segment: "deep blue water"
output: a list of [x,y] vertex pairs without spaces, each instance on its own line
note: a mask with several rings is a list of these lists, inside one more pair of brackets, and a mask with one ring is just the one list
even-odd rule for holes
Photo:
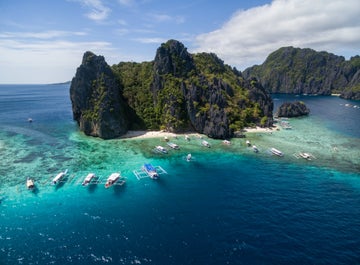
[[[113,140],[107,141],[86,137],[80,133],[72,119],[68,92],[69,84],[46,86],[0,86],[0,189],[0,264],[284,264],[360,264],[360,174],[356,165],[348,171],[340,171],[335,164],[342,162],[334,156],[333,167],[326,160],[310,163],[300,162],[290,158],[280,159],[266,155],[249,153],[239,140],[239,146],[225,147],[213,140],[213,148],[204,150],[194,138],[189,143],[179,138],[180,151],[173,151],[167,156],[156,155],[148,151],[160,139],[144,140]],[[344,107],[345,103],[358,104],[333,97],[305,97],[301,98],[313,110],[310,118],[321,123],[320,128],[336,131],[338,136],[348,139],[358,147],[359,139],[359,109]],[[78,184],[90,170],[104,176],[118,170],[128,179],[126,185],[104,189],[103,185],[93,186],[85,188]],[[140,167],[146,161],[162,167],[168,172],[157,181],[146,179],[137,180],[132,171]],[[58,187],[49,185],[52,177],[65,168],[69,169],[72,180]],[[29,175],[36,179],[38,190],[33,194],[24,188],[24,179]],[[182,158],[190,151],[196,159],[189,163]],[[275,103],[288,99],[277,95]],[[360,163],[356,158],[345,163]],[[30,116],[35,121],[30,124],[26,121]]]

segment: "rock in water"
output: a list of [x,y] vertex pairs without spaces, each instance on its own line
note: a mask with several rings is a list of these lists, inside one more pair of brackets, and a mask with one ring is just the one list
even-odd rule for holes
[[277,112],[277,116],[280,117],[297,117],[307,115],[311,112],[310,111],[304,103],[300,101],[296,101],[298,102],[286,102],[282,104],[279,108]]
[[75,76],[72,80],[70,90],[70,96],[72,104],[73,117],[77,122],[81,129],[87,135],[99,137],[105,139],[116,138],[126,133],[128,129],[128,122],[125,113],[125,105],[121,97],[120,88],[118,83],[110,67],[106,62],[103,56],[98,56],[91,52],[86,52],[83,57],[82,63],[78,68]]

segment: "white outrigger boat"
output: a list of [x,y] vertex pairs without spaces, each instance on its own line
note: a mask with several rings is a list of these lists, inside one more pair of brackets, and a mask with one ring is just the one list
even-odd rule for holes
[[155,150],[158,152],[165,154],[167,154],[168,153],[167,149],[161,146],[155,146]]
[[270,150],[272,154],[282,157],[284,154],[279,150],[275,148],[271,148]]
[[91,182],[96,176],[94,173],[89,173],[86,177],[82,183],[82,186],[86,186],[90,184]]
[[67,170],[63,171],[65,172],[61,172],[57,175],[55,177],[52,181],[53,185],[55,185],[59,183],[67,173],[69,171]]
[[[108,178],[105,184],[105,188],[108,188],[115,184],[117,182],[118,182],[121,176],[120,173],[112,173]],[[125,182],[125,180],[121,180],[121,182],[119,182],[119,185],[123,185]]]
[[223,140],[223,142],[222,143],[227,145],[231,145],[231,142],[228,140]]
[[309,161],[313,159],[316,159],[315,156],[312,155],[312,154],[304,152],[298,152],[300,153],[295,153],[294,156],[299,159],[300,158],[302,158],[306,160],[310,160]]
[[171,142],[168,142],[167,144],[170,148],[178,150],[179,149],[180,149],[179,145],[176,144]]
[[192,155],[189,153],[186,157],[186,161],[189,162],[192,160]]
[[251,146],[251,142],[248,140],[246,140],[246,144],[249,148]]
[[185,139],[186,141],[190,141],[190,137],[187,135],[185,135]]
[[32,179],[28,177],[26,183],[27,189],[29,189],[30,190],[35,188],[35,185],[33,179]]
[[255,153],[258,153],[259,151],[259,150],[256,145],[253,145],[252,148]]
[[204,140],[200,143],[204,146],[209,148],[212,146],[209,144],[210,143]]
[[159,174],[157,172],[156,168],[151,165],[152,164],[147,163],[145,164],[144,164],[143,168],[142,168],[149,177],[153,179],[157,179],[159,178]]

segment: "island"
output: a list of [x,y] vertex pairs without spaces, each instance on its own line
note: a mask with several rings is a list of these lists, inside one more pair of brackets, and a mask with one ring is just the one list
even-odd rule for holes
[[268,127],[273,125],[273,102],[270,95],[255,78],[244,78],[238,70],[227,65],[213,53],[204,53],[190,54],[182,43],[176,40],[169,40],[158,48],[153,61],[140,63],[130,62],[123,62],[110,66],[106,63],[105,58],[88,51],[84,53],[81,65],[78,68],[70,86],[70,95],[74,120],[78,123],[80,130],[87,135],[108,139],[120,137],[126,134],[130,130],[163,130],[175,133],[190,131],[203,134],[216,139],[227,139],[233,137],[244,128],[253,126]]

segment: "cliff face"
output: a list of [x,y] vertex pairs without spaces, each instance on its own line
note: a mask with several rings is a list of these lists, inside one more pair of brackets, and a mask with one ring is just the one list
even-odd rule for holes
[[190,54],[182,43],[175,40],[171,40],[159,46],[153,62],[133,63],[122,62],[109,68],[102,56],[97,56],[90,52],[85,52],[83,60],[72,82],[70,90],[74,118],[86,134],[106,138],[113,138],[125,133],[129,129],[164,129],[175,132],[194,130],[214,138],[229,138],[233,136],[235,131],[239,130],[246,126],[256,125],[265,126],[272,125],[272,117],[273,103],[269,95],[257,80],[245,80],[238,71],[225,64],[214,54],[203,53],[199,54]]
[[87,135],[96,136],[106,139],[117,137],[123,134],[127,131],[127,126],[128,122],[124,110],[124,103],[121,98],[119,85],[111,69],[105,61],[104,57],[96,55],[90,52],[86,52],[83,57],[82,63],[78,68],[75,76],[72,80],[70,90],[70,96],[72,104],[73,117],[77,122],[81,130]]
[[284,47],[270,54],[262,65],[254,66],[246,69],[243,74],[246,78],[255,77],[261,82],[262,86],[272,93],[307,94],[314,94],[329,95],[332,93],[340,93],[345,90],[354,83],[359,84],[357,79],[353,79],[357,71],[360,70],[360,64],[354,58],[354,62],[344,60],[344,57],[325,52],[317,52],[311,49],[304,49],[289,47]]

